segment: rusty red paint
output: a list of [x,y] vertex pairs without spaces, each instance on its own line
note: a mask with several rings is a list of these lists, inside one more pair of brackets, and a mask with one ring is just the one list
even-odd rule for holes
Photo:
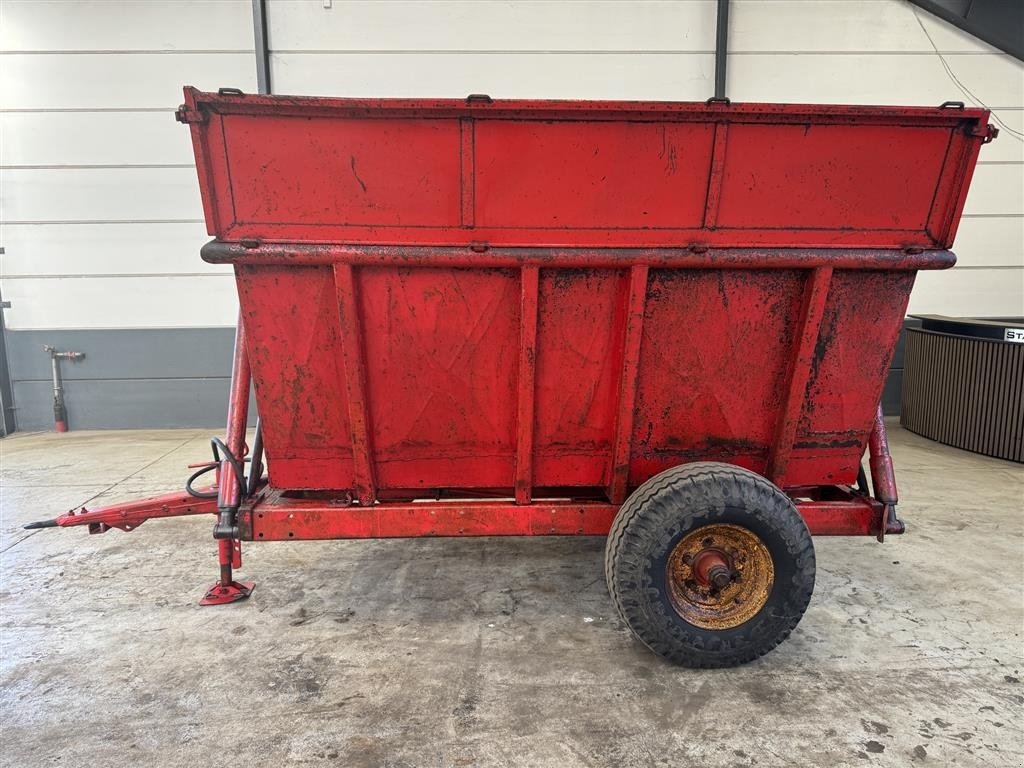
[[[732,463],[766,476],[788,494],[813,535],[902,534],[895,512],[896,488],[879,402],[916,271],[953,266],[952,243],[980,146],[994,136],[986,110],[798,105],[412,100],[356,100],[207,94],[188,87],[177,118],[190,126],[207,228],[218,239],[201,249],[206,262],[233,264],[240,303],[225,443],[239,461],[244,455],[250,381],[255,387],[268,472],[242,491],[231,460],[217,463],[215,497],[177,494],[67,514],[29,526],[131,530],[152,518],[215,513],[220,577],[201,602],[220,605],[249,597],[253,583],[235,581],[243,540],[522,535],[606,535],[626,495],[662,470],[698,460]],[[875,496],[852,488],[867,446]],[[697,570],[724,585],[728,564],[713,553]]]
[[368,408],[365,390],[365,367],[360,316],[351,265],[338,263],[334,268],[334,279],[337,297],[341,356],[344,368],[345,392],[349,408],[349,419],[353,467],[353,488],[355,497],[364,505],[372,504],[376,498],[376,485],[374,479]]
[[[245,438],[251,381],[251,373],[244,322],[240,314],[236,328],[236,335],[233,358],[231,385],[229,397],[225,443],[234,456],[240,461],[245,454]],[[239,482],[232,463],[225,458],[217,471],[218,499],[218,508],[236,508],[240,501]]]
[[55,523],[58,527],[89,526],[91,533],[102,533],[112,528],[116,528],[127,531],[133,530],[147,520],[163,518],[205,514],[216,514],[217,510],[216,498],[200,499],[185,493],[175,492],[154,497],[93,509],[83,507],[69,512],[56,518]]
[[889,451],[884,419],[881,406],[876,411],[869,440],[870,456],[870,465],[874,488],[874,495],[881,503],[893,505],[898,502],[898,494],[894,474],[892,460]]
[[789,373],[789,378],[775,438],[772,447],[765,477],[777,483],[783,477],[787,468],[794,444],[800,416],[803,411],[808,379],[821,329],[821,324],[832,274],[832,267],[818,267],[807,274],[799,324],[800,334]]
[[241,546],[236,536],[236,511],[243,497],[246,479],[242,474],[246,452],[246,431],[250,390],[252,377],[245,322],[240,311],[237,321],[225,438],[224,443],[231,455],[223,457],[216,471],[217,494],[216,501],[218,520],[215,526],[215,536],[219,537],[218,546],[219,579],[208,591],[201,604],[219,604],[247,598],[252,590],[252,585],[241,584],[233,580],[233,569],[241,566]]
[[618,388],[618,398],[615,408],[615,428],[612,446],[612,456],[609,468],[609,484],[608,495],[613,504],[621,504],[626,498],[629,474],[636,405],[640,351],[648,289],[649,271],[647,265],[636,265],[630,268],[625,309],[623,349]]
[[[322,501],[288,498],[278,491],[268,491],[264,496],[243,507],[240,516],[243,538],[253,541],[409,537],[527,536],[532,535],[607,535],[619,506],[606,502],[534,499],[528,506],[519,505],[514,500],[393,503],[379,503],[369,508]],[[830,501],[796,500],[796,505],[813,535],[867,535],[877,533],[882,506],[869,498],[850,496]]]
[[242,564],[241,551],[241,542],[236,539],[218,539],[218,557],[220,565],[220,579],[208,589],[205,595],[200,601],[200,605],[220,605],[239,601],[248,598],[256,585],[252,581],[240,582],[233,579],[233,569],[240,568]]
[[881,405],[876,412],[873,426],[869,438],[869,464],[871,472],[874,496],[883,506],[883,524],[878,528],[877,537],[879,542],[884,541],[885,534],[890,532],[890,523],[899,526],[895,532],[902,532],[902,524],[895,517],[894,510],[898,500],[898,496],[892,459],[889,450],[885,424]]
[[[283,492],[266,488],[242,504],[239,514],[240,539],[253,541],[299,539],[455,536],[540,535],[606,535],[619,506],[607,502],[540,499],[524,507],[511,500],[427,502],[380,502],[368,508],[352,505],[345,499],[328,501],[288,497]],[[217,515],[216,501],[174,493],[95,509],[82,508],[55,518],[58,527],[88,526],[91,533],[101,533],[115,527],[130,532],[147,520],[201,514]],[[876,500],[860,496],[847,489],[835,489],[836,498],[828,500],[804,498],[812,489],[800,488],[794,494],[794,502],[813,535],[866,535],[878,533],[884,505]],[[223,539],[218,542],[223,565],[241,566],[241,548],[238,540]],[[901,533],[903,528],[890,526],[888,533]]]
[[533,482],[534,427],[535,419],[534,407],[536,399],[536,359],[538,292],[538,269],[529,265],[520,271],[520,351],[518,363],[517,406],[516,423],[517,433],[514,490],[517,503],[526,504],[531,501]]
[[[204,260],[233,264],[241,305],[227,434],[232,453],[243,455],[250,367],[262,420],[269,479],[254,498],[240,499],[229,462],[219,466],[219,502],[177,496],[63,516],[56,524],[130,528],[148,518],[238,509],[237,532],[221,541],[221,598],[236,594],[230,571],[240,562],[240,539],[453,535],[604,534],[625,495],[657,472],[689,461],[726,461],[768,476],[789,492],[814,534],[882,534],[903,529],[890,512],[896,490],[877,406],[916,270],[952,267],[951,244],[980,146],[988,139],[987,110],[803,105],[330,99],[207,94],[188,87],[179,117],[191,130],[207,227],[218,239],[202,249]],[[851,491],[865,446],[870,448],[876,499]],[[411,502],[460,495],[495,494],[503,500]]]
[[[538,487],[603,488],[615,504],[653,473],[690,460],[725,460],[767,475],[781,486],[853,483],[916,269],[951,266],[947,234],[960,211],[962,180],[975,162],[987,111],[794,105],[690,105],[649,103],[350,100],[214,95],[186,89],[197,153],[204,158],[200,187],[214,212],[206,223],[219,240],[203,249],[204,259],[235,264],[242,306],[252,339],[256,390],[264,420],[270,484],[277,489],[351,489],[364,502],[402,488],[427,498],[441,489],[500,488],[525,505]],[[339,306],[322,299],[335,282]]]
[[725,155],[728,133],[728,123],[720,122],[715,124],[715,131],[712,150],[711,165],[703,223],[705,228],[712,229],[717,227],[718,210],[721,198],[722,186],[725,168]]
[[724,586],[729,577],[729,562],[727,558],[722,552],[712,549],[704,549],[693,559],[692,571],[694,575],[702,584],[707,585],[714,583],[718,586]]
[[922,269],[946,269],[956,264],[955,256],[947,250],[822,248],[809,249],[781,248],[712,248],[696,245],[684,248],[530,248],[487,247],[485,262],[470,247],[431,247],[383,245],[373,247],[330,243],[314,244],[307,243],[283,244],[261,241],[255,249],[235,243],[212,241],[201,248],[202,259],[210,263],[232,263],[249,267],[280,266],[320,266],[346,263],[354,266],[407,267],[430,267],[456,269],[480,268],[483,263],[492,268],[521,268],[528,265],[552,269],[591,269],[624,270],[636,265],[669,269],[713,269],[746,270],[766,268],[808,270],[826,266],[837,270],[860,271],[914,271]]
[[[963,182],[976,160],[987,110],[923,108],[752,104],[713,105],[636,102],[564,102],[420,100],[363,100],[217,95],[185,89],[186,108],[201,120],[191,123],[210,232],[223,240],[464,245],[474,242],[520,246],[675,246],[681,243],[799,247],[949,247],[962,204]],[[705,218],[707,190],[717,162],[724,163],[713,226]],[[728,153],[717,154],[715,136],[727,132]]]

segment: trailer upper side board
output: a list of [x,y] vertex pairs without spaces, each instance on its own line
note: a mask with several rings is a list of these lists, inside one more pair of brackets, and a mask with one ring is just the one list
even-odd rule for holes
[[366,100],[211,94],[187,87],[179,119],[191,124],[208,230],[220,240],[442,246],[481,244],[492,246],[662,247],[666,246],[946,248],[952,243],[980,146],[994,134],[984,109],[751,104],[452,100]]

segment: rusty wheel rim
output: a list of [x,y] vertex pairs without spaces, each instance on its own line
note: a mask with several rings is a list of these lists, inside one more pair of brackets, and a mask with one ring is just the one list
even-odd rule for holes
[[774,564],[768,549],[760,538],[746,528],[730,524],[711,524],[695,529],[678,542],[669,556],[666,577],[670,602],[679,616],[692,625],[708,630],[723,630],[738,626],[751,619],[764,607],[774,583]]

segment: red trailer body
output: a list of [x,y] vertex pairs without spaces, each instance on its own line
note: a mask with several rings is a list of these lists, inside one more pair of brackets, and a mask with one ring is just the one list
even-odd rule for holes
[[206,260],[234,263],[269,465],[270,486],[283,489],[356,489],[361,497],[431,495],[438,489],[491,489],[528,498],[543,489],[606,488],[612,503],[654,473],[689,460],[724,460],[752,469],[784,487],[854,483],[917,269],[951,266],[951,241],[981,140],[971,134],[987,117],[981,110],[615,103],[358,101],[202,94],[188,89],[185,116],[191,122],[208,225],[217,241],[203,250]]
[[[191,128],[208,231],[217,238],[203,249],[204,260],[234,264],[241,309],[226,457],[218,462],[218,502],[164,499],[176,513],[220,511],[224,600],[248,594],[230,579],[241,539],[565,533],[606,534],[626,496],[654,475],[687,462],[714,461],[745,468],[784,489],[812,532],[829,534],[901,532],[892,507],[897,500],[878,405],[917,269],[945,268],[980,146],[994,137],[985,109],[797,105],[457,100],[359,100],[211,94],[188,88],[178,118]],[[246,486],[240,464],[251,367],[269,475],[260,481],[261,452]],[[117,525],[119,509],[65,516],[57,524]],[[858,476],[865,448],[870,446],[874,498]]]

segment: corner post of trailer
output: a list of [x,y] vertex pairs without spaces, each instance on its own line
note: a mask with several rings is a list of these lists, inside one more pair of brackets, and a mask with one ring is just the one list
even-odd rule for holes
[[878,542],[884,541],[885,533],[902,533],[905,525],[896,517],[895,507],[898,502],[898,495],[893,464],[888,444],[886,428],[881,404],[878,405],[869,439],[869,463],[874,496],[883,506],[877,537]]

